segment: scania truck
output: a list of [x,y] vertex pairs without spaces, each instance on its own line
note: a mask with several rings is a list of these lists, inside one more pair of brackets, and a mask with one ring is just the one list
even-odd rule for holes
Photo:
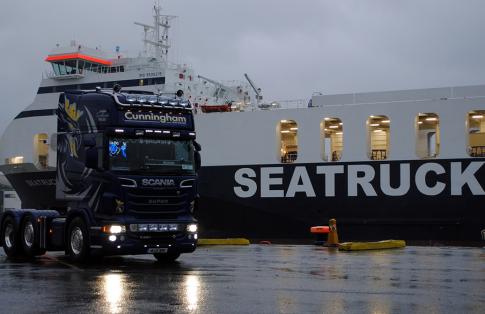
[[174,261],[180,254],[194,252],[197,244],[197,223],[193,216],[197,195],[197,171],[200,166],[200,146],[197,142],[194,126],[193,109],[189,101],[177,97],[138,91],[122,91],[118,88],[110,91],[98,89],[66,91],[60,94],[58,108],[51,111],[57,118],[57,132],[45,137],[50,139],[49,147],[56,152],[57,162],[55,167],[35,167],[18,161],[3,165],[2,170],[22,200],[22,208],[5,210],[0,217],[1,243],[8,257],[34,257],[49,251],[63,251],[75,262],[86,261],[93,254],[107,255],[152,254],[160,261]]

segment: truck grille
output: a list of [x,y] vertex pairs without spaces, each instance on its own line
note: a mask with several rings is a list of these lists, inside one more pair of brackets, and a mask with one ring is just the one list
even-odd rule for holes
[[140,214],[178,214],[183,212],[187,203],[187,198],[188,194],[183,191],[172,189],[129,189],[127,195],[127,208],[130,212]]

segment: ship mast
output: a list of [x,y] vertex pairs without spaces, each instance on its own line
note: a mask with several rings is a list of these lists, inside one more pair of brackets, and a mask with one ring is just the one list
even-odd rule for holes
[[154,7],[154,21],[153,25],[150,25],[138,22],[135,22],[136,25],[143,27],[144,31],[144,40],[143,40],[145,49],[144,52],[146,56],[154,57],[159,58],[164,62],[168,62],[168,54],[170,46],[169,39],[169,30],[171,26],[170,21],[176,18],[176,16],[170,15],[162,15],[161,12],[162,8],[158,2]]

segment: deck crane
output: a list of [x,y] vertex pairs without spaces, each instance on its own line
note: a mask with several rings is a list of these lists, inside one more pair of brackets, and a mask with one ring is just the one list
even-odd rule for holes
[[261,106],[261,103],[263,99],[262,92],[261,88],[258,88],[254,83],[249,77],[247,73],[244,74],[244,75],[246,79],[249,83],[250,85],[253,89],[256,95],[256,103],[258,108],[262,107]]
[[229,101],[227,92],[229,91],[235,93],[237,92],[234,89],[214,80],[208,78],[198,74],[198,78],[202,79],[216,86],[217,88],[214,94],[214,97],[218,99],[221,98],[226,98],[227,101]]

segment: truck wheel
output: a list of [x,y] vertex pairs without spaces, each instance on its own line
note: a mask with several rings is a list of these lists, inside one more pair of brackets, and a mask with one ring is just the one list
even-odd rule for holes
[[46,251],[40,249],[39,236],[40,236],[39,232],[38,227],[34,219],[30,214],[23,219],[20,230],[20,241],[22,245],[23,251],[26,257],[32,258],[32,257],[45,254]]
[[66,237],[67,252],[72,262],[83,262],[87,260],[89,256],[89,235],[87,231],[86,225],[83,219],[79,217],[72,219],[69,225]]
[[159,253],[155,254],[153,254],[157,261],[161,263],[171,263],[175,261],[180,255],[180,253],[167,253],[165,254]]
[[4,221],[2,225],[1,232],[1,238],[0,240],[4,249],[6,255],[11,258],[19,256],[21,252],[20,249],[20,245],[19,236],[17,228],[15,221],[11,216],[7,216]]

